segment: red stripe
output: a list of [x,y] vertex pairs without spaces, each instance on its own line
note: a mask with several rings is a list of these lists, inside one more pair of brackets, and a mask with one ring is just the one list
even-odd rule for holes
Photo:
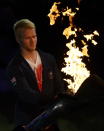
[[36,74],[38,83],[38,87],[41,92],[42,90],[42,64],[38,65],[38,67],[36,69]]

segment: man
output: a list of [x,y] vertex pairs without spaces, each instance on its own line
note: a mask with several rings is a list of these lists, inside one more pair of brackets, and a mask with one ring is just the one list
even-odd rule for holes
[[11,82],[13,86],[13,90],[16,96],[15,117],[16,122],[16,126],[29,124],[28,123],[42,112],[43,112],[46,107],[53,103],[54,99],[56,98],[58,94],[64,91],[63,82],[62,80],[53,56],[49,54],[37,49],[37,37],[35,24],[31,21],[27,19],[21,19],[14,24],[14,31],[17,43],[18,41],[20,48],[15,57],[12,59],[8,65],[7,70],[8,75]]

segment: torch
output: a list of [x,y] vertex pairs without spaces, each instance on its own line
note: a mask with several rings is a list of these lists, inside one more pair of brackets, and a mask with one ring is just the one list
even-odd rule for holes
[[54,123],[57,119],[61,117],[61,118],[65,118],[70,120],[70,117],[73,112],[77,112],[79,108],[83,110],[83,108],[87,107],[87,108],[94,104],[96,105],[97,104],[103,101],[104,101],[104,80],[100,77],[97,75],[92,75],[86,79],[82,84],[80,88],[74,96],[70,95],[69,92],[65,92],[59,95],[59,96],[54,103],[49,107],[42,113],[34,119],[29,123],[26,125],[21,125],[15,128],[13,131],[37,131],[41,129],[43,129]]
[[29,123],[26,125],[21,125],[15,128],[13,131],[39,131],[37,130],[42,129],[50,125],[60,116],[61,116],[62,113],[64,116],[64,113],[66,109],[71,110],[72,107],[75,106],[77,101],[76,100],[76,99],[71,96],[68,95],[70,94],[64,93],[62,94],[60,94],[60,95],[53,104],[42,113],[34,119]]

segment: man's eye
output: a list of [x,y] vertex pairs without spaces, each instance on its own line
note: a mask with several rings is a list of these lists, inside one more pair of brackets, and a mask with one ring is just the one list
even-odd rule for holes
[[32,37],[34,38],[38,37],[36,36],[36,35]]
[[25,37],[25,39],[29,39],[31,37]]

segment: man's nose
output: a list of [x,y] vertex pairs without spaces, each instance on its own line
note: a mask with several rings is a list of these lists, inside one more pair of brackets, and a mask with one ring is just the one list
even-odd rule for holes
[[32,38],[31,37],[30,42],[34,42],[34,38]]

